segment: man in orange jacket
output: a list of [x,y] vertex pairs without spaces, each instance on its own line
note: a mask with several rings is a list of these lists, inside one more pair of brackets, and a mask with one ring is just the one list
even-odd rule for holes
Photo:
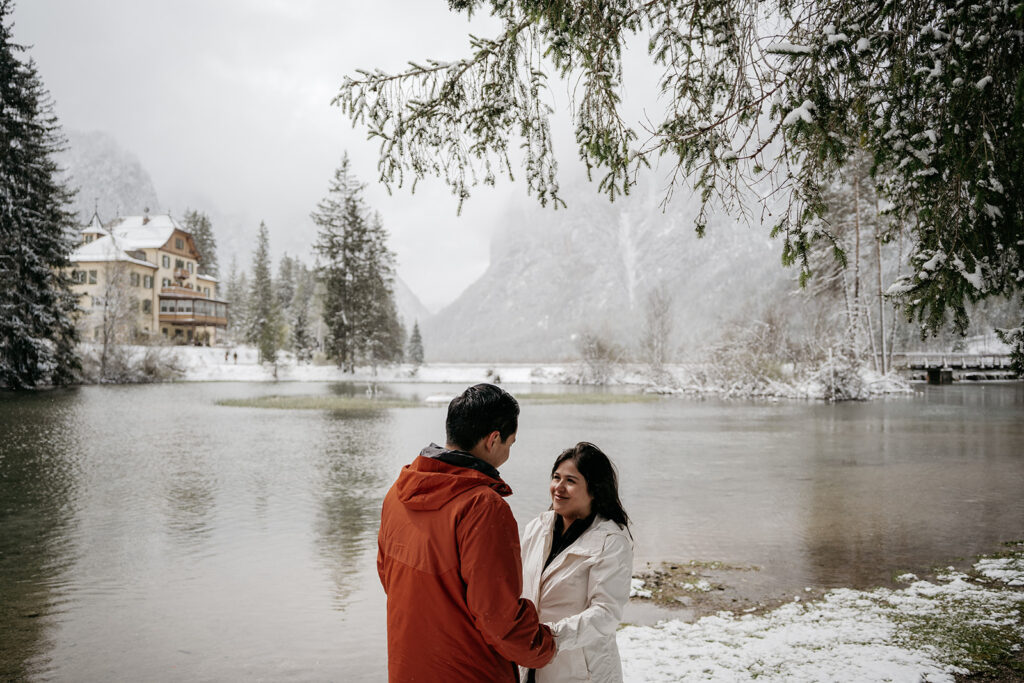
[[507,682],[518,680],[517,664],[530,668],[542,668],[555,654],[555,642],[549,627],[540,624],[534,604],[523,598],[520,547],[516,522],[504,497],[513,493],[495,469],[506,461],[516,436],[519,406],[513,397],[497,386],[482,384],[471,387],[450,402],[446,423],[447,441],[445,449],[430,443],[411,464],[406,465],[384,499],[378,543],[378,572],[387,597],[388,662],[389,682]]

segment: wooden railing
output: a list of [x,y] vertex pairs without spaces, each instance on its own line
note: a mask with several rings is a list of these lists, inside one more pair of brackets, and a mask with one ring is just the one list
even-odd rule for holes
[[906,352],[892,354],[892,366],[897,369],[924,370],[934,368],[946,368],[966,370],[983,370],[990,369],[997,370],[1010,369],[1012,365],[1009,354],[989,353]]
[[172,324],[226,327],[228,321],[226,317],[221,317],[205,315],[197,315],[193,312],[184,311],[186,312],[160,312],[159,317],[159,322]]

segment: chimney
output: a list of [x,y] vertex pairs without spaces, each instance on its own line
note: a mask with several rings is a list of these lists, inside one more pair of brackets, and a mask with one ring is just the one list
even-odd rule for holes
[[144,210],[144,214],[142,224],[145,225],[150,221],[149,214],[149,209],[147,206]]

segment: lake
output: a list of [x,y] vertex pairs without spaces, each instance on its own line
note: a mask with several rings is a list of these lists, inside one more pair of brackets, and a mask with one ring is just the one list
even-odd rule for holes
[[[25,395],[0,394],[0,679],[62,681],[383,680],[385,676],[384,597],[376,577],[375,558],[380,501],[401,467],[430,441],[443,442],[444,405],[386,409],[358,415],[218,406],[217,400],[277,394],[363,394],[365,384],[185,383],[126,387],[87,387]],[[742,573],[752,595],[781,598],[811,588],[887,586],[897,573],[956,563],[1024,536],[1024,383],[917,386],[914,396],[863,403],[751,402],[671,398],[642,403],[524,402],[517,443],[501,473],[516,493],[508,500],[521,526],[546,507],[549,468],[557,452],[581,439],[598,443],[619,467],[623,502],[633,521],[637,569],[649,562],[715,561],[759,569]],[[413,398],[458,393],[461,385],[384,385],[383,392]],[[509,391],[580,392],[581,388],[508,386]]]

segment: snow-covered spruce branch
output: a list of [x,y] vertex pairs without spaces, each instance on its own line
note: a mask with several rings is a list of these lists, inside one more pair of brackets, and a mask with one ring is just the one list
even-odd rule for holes
[[[1014,98],[1024,59],[1024,15],[1019,4],[999,0],[905,3],[894,0],[847,1],[655,0],[613,0],[601,3],[466,0],[449,4],[457,11],[489,8],[504,26],[495,40],[474,39],[472,57],[448,65],[433,63],[391,76],[377,71],[367,78],[347,81],[337,100],[353,120],[366,122],[371,137],[381,137],[380,176],[389,187],[411,173],[414,182],[428,174],[442,176],[462,203],[476,183],[494,183],[497,171],[512,176],[511,138],[521,139],[528,190],[545,203],[560,204],[550,132],[550,107],[544,100],[550,73],[570,83],[579,155],[589,169],[599,170],[598,189],[611,198],[628,191],[639,168],[662,156],[672,160],[670,188],[687,185],[698,191],[704,208],[696,223],[701,232],[711,211],[721,209],[747,216],[750,197],[761,203],[762,218],[780,204],[771,232],[784,240],[784,261],[809,274],[807,253],[827,210],[821,191],[860,149],[872,157],[872,177],[892,225],[909,229],[911,266],[939,247],[954,256],[925,278],[911,274],[892,292],[928,331],[937,331],[950,317],[959,329],[966,327],[966,303],[994,295],[1012,295],[1024,286],[1019,270],[1024,260],[1024,181],[1015,164],[1024,154],[1024,135]],[[652,66],[661,69],[662,112],[635,126],[621,119],[622,51],[629,38],[645,33]]]

